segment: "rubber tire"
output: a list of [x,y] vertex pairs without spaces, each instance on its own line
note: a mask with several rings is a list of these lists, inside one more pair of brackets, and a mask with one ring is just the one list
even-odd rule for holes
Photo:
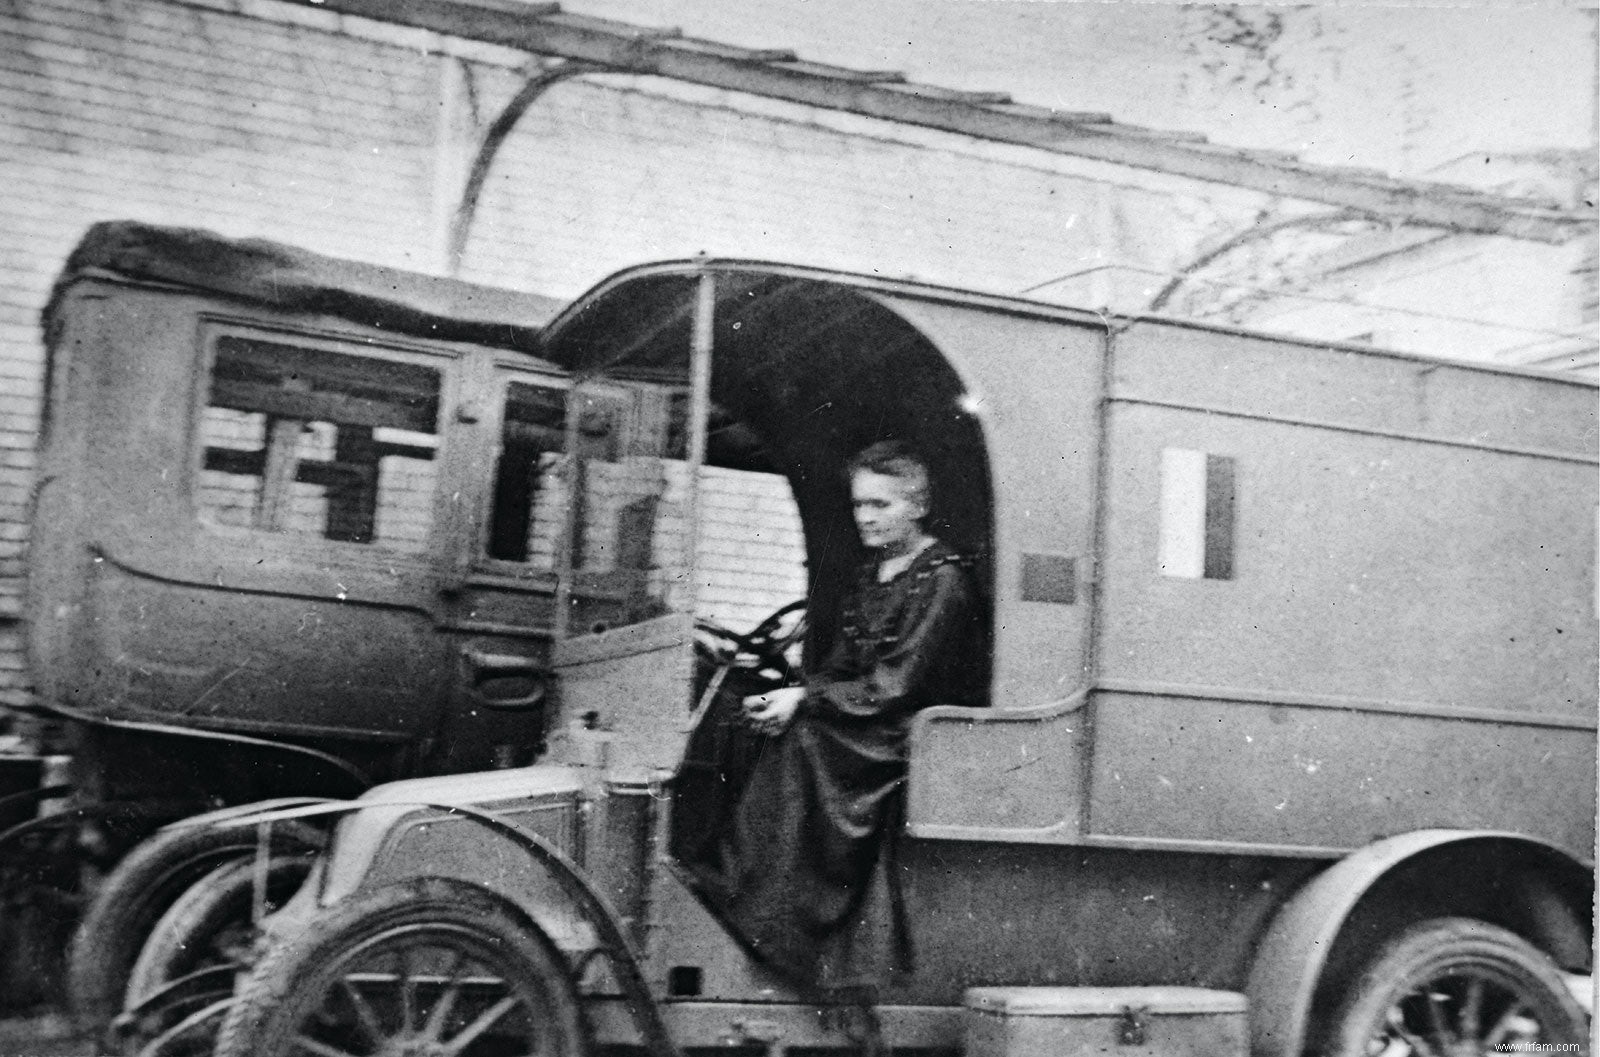
[[411,925],[443,925],[482,939],[538,989],[555,1044],[544,1057],[585,1057],[590,1052],[587,1031],[565,961],[547,937],[482,890],[461,882],[435,878],[419,878],[363,892],[318,912],[291,935],[280,939],[237,985],[235,1002],[223,1023],[213,1057],[287,1057],[301,1051],[291,1044],[303,1019],[314,1014],[323,993],[340,969],[338,958],[354,946],[394,928]]
[[[166,911],[190,886],[223,864],[255,853],[256,837],[254,827],[217,828],[198,826],[162,831],[135,847],[104,879],[85,912],[70,944],[68,960],[68,1001],[81,1030],[99,1035],[122,1007],[130,973],[149,934]],[[299,822],[272,826],[272,851],[294,853],[319,851],[325,839],[320,832]]]
[[[210,945],[224,929],[247,921],[253,910],[255,866],[253,856],[221,865],[190,887],[170,906],[153,928],[130,973],[123,1009],[130,1009],[159,988],[202,967],[202,960],[210,951]],[[281,907],[299,887],[309,873],[315,858],[308,854],[272,856],[268,866],[268,912]]]
[[1541,951],[1511,931],[1471,918],[1453,917],[1427,920],[1408,927],[1378,949],[1346,991],[1325,1031],[1324,1057],[1365,1057],[1377,1026],[1398,998],[1433,974],[1461,964],[1486,965],[1538,992],[1555,1036],[1542,1041],[1577,1043],[1576,1049],[1564,1052],[1588,1054],[1588,1017],[1573,999],[1556,965]]

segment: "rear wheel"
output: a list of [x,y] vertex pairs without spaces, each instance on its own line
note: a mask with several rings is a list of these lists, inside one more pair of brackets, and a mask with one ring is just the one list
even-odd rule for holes
[[[69,1000],[83,1027],[99,1031],[122,1009],[131,970],[155,924],[188,888],[220,866],[254,854],[257,837],[253,827],[219,828],[198,825],[163,831],[140,844],[114,868],[97,890],[77,929],[69,953]],[[323,840],[321,833],[304,825],[282,824],[272,826],[271,847],[274,854],[317,851]]]
[[1585,1014],[1573,1000],[1556,966],[1539,950],[1510,931],[1468,918],[1439,918],[1408,927],[1380,949],[1349,988],[1327,1032],[1329,1057],[1463,1057],[1522,1051],[1587,1053],[1588,1028]]
[[[115,1022],[122,1052],[150,1057],[209,1057],[225,1001],[232,996],[235,976],[252,961],[259,930],[256,901],[257,865],[253,856],[218,867],[182,894],[155,925],[130,974],[124,1012]],[[266,866],[261,913],[271,913],[283,905],[300,887],[315,860],[310,854],[273,856]]]
[[238,995],[223,1024],[216,1057],[580,1057],[588,1051],[577,999],[564,962],[547,940],[480,890],[455,882],[425,878],[374,890],[331,907],[276,944],[240,983]]

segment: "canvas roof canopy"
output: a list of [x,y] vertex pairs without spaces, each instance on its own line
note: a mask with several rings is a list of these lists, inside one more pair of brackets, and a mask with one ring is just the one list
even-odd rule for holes
[[540,329],[562,306],[556,299],[328,256],[263,239],[233,239],[200,229],[168,227],[123,220],[98,223],[90,227],[63,267],[45,311],[47,334],[62,293],[76,279],[95,274],[108,274],[135,281],[159,283],[206,292],[282,310],[328,314],[387,331],[420,338],[474,343],[533,352],[538,346]]

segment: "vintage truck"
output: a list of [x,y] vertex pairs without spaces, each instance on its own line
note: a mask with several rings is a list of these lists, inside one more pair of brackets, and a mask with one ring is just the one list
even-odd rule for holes
[[[78,826],[140,834],[209,800],[233,805],[156,833],[114,869],[88,914],[130,947],[120,976],[95,973],[96,931],[81,931],[74,973],[88,1002],[120,1001],[132,1050],[246,1055],[814,1052],[859,1046],[858,1019],[782,982],[739,946],[687,884],[676,858],[701,761],[684,756],[709,686],[730,671],[787,682],[835,635],[843,584],[859,559],[841,467],[855,450],[886,437],[914,443],[932,466],[935,532],[974,560],[991,651],[988,708],[931,707],[916,717],[899,851],[916,965],[878,1009],[888,1047],[916,1052],[1400,1056],[1587,1045],[1596,781],[1596,387],[1592,382],[767,263],[696,259],[630,269],[556,312],[546,303],[193,234],[121,229],[145,253],[79,252],[50,309],[51,389],[36,546],[34,655],[45,703],[76,723]],[[224,920],[261,929],[254,942],[217,943]]]

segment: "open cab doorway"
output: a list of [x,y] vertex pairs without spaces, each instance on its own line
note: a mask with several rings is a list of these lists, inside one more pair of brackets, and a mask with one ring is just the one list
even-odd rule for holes
[[550,733],[553,759],[603,756],[608,771],[646,774],[679,768],[695,710],[720,666],[763,676],[750,685],[798,682],[806,659],[824,655],[835,633],[841,599],[864,554],[852,520],[846,466],[851,455],[877,441],[898,438],[925,454],[934,481],[931,531],[971,559],[986,585],[990,547],[988,474],[980,426],[958,376],[933,345],[902,318],[863,292],[781,273],[662,266],[617,278],[570,309],[550,327],[546,356],[574,373],[568,412],[567,455],[537,492],[567,516],[554,664],[559,701]]
[[[666,266],[618,278],[554,322],[544,355],[573,373],[565,460],[540,492],[566,512],[549,761],[581,764],[608,831],[625,831],[630,791],[655,790],[665,837],[645,884],[629,875],[644,864],[631,855],[593,864],[630,906],[618,907],[677,999],[772,1000],[776,980],[751,962],[692,890],[696,869],[731,822],[733,800],[766,740],[736,729],[739,697],[801,682],[839,633],[840,605],[865,555],[852,518],[847,463],[861,449],[889,438],[907,443],[928,461],[934,499],[926,527],[970,561],[982,611],[973,621],[986,680],[990,534],[988,472],[976,404],[949,363],[925,336],[870,294],[792,274]],[[645,914],[671,924],[646,931]]]

